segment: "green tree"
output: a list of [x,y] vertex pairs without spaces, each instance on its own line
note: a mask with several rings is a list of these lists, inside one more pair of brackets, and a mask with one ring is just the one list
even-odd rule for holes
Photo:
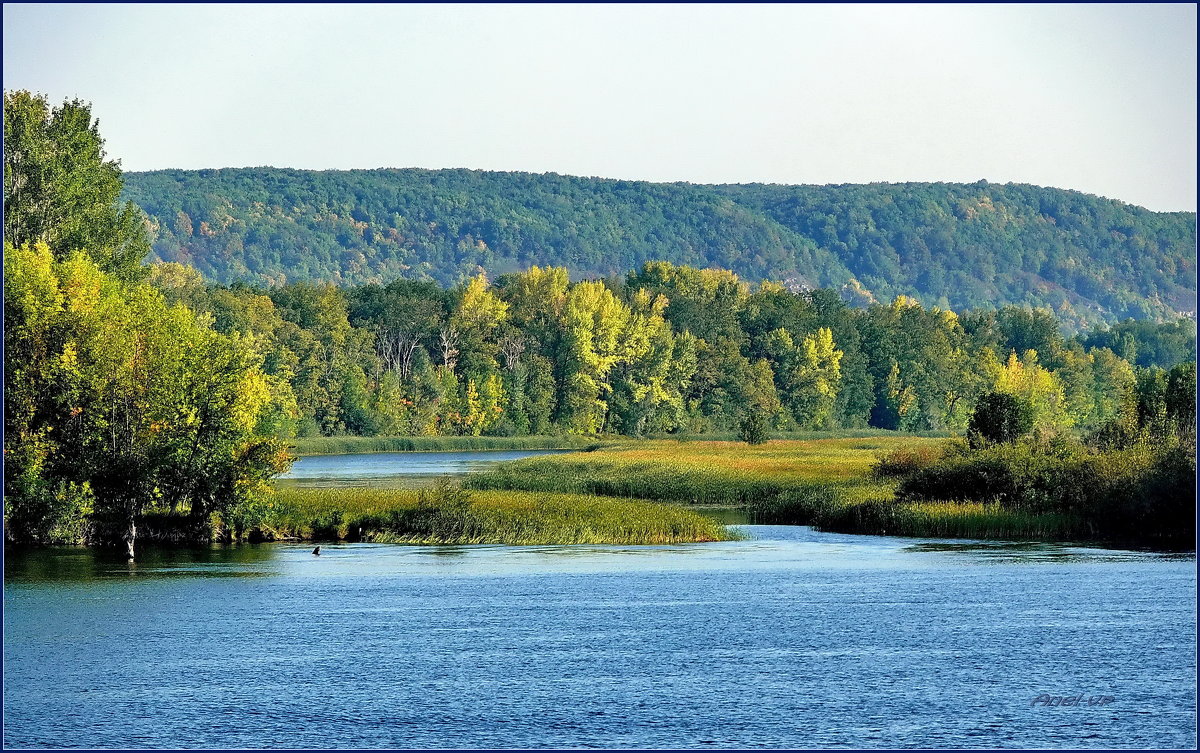
[[968,431],[968,438],[972,445],[976,447],[988,444],[1013,443],[1033,429],[1034,423],[1034,415],[1033,406],[1027,401],[1012,394],[1001,392],[990,392],[980,398],[970,420]]
[[769,423],[768,418],[758,411],[750,410],[745,413],[739,425],[739,438],[748,444],[753,445],[764,444],[770,440]]
[[143,272],[140,263],[151,251],[143,213],[131,202],[118,204],[123,182],[118,161],[105,160],[104,143],[88,104],[74,99],[52,108],[45,96],[23,91],[4,91],[4,238],[15,247],[41,242],[53,249],[59,261],[84,250],[104,271],[127,280]]
[[1176,364],[1168,373],[1164,399],[1166,413],[1176,432],[1182,436],[1190,436],[1193,444],[1195,440],[1197,375],[1195,362]]

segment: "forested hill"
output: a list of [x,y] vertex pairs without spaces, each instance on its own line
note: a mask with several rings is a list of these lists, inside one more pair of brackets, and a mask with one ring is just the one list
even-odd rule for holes
[[775,279],[806,287],[834,287],[859,303],[907,294],[928,304],[959,309],[1021,304],[1052,307],[1068,324],[1100,319],[1168,317],[1197,307],[1195,213],[1161,213],[1074,191],[1024,185],[919,183],[821,186],[664,184],[543,174],[448,170],[394,169],[319,172],[269,168],[126,173],[125,195],[150,214],[157,258],[191,264],[212,280],[278,283],[305,280],[345,283],[385,282],[400,276],[453,282],[481,267],[494,276],[535,265],[566,265],[575,277],[623,274],[649,260],[729,269],[750,280]]

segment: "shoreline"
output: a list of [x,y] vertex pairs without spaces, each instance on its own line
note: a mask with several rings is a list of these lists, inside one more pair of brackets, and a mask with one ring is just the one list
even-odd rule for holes
[[[184,541],[146,537],[140,540],[141,545],[154,550],[182,551],[187,549],[273,545],[317,544],[321,545],[360,544],[413,547],[474,546],[488,547],[507,546],[519,548],[545,546],[666,546],[744,542],[755,540],[752,536],[736,536],[724,539],[668,542],[566,543],[552,541],[515,543],[488,541],[430,541],[399,537],[381,540],[374,538],[340,538],[277,535],[268,538],[246,537],[239,539],[213,539],[205,541]],[[727,523],[726,528],[764,527],[810,528],[816,533],[834,536],[867,537],[940,543],[949,546],[997,545],[1002,546],[1037,545],[1091,549],[1113,552],[1126,552],[1197,557],[1198,549],[1150,545],[1136,541],[1061,539],[997,538],[968,538],[853,532],[827,530],[808,524],[744,523]],[[119,547],[99,544],[48,543],[44,544],[5,542],[4,553],[19,553],[50,549],[77,551],[111,552],[114,558],[122,559]]]
[[[742,525],[805,525],[823,533],[939,541],[1024,542],[1133,551],[1195,553],[1195,541],[1173,535],[1107,536],[1076,515],[1008,509],[995,502],[920,502],[896,500],[896,480],[871,474],[884,453],[942,445],[940,437],[852,432],[828,432],[810,439],[777,438],[756,447],[721,439],[615,440],[604,442],[581,437],[577,448],[543,448],[560,452],[494,464],[488,469],[420,486],[308,486],[277,479],[266,505],[251,519],[199,521],[163,510],[149,510],[139,523],[139,541],[150,545],[181,546],[247,542],[368,542],[413,545],[534,545],[699,543],[737,538],[734,527]],[[494,446],[529,442],[529,438],[436,437],[480,453],[539,449]],[[417,450],[382,449],[352,454],[455,452],[444,448]],[[411,442],[413,438],[359,438],[368,441]],[[480,439],[493,447],[478,449]]]
[[[592,451],[598,449],[670,441],[688,444],[742,442],[734,432],[715,432],[706,434],[671,434],[634,437],[619,435],[524,435],[511,437],[434,435],[410,436],[361,436],[355,435],[298,437],[286,440],[297,457],[352,454],[488,451],[553,450]],[[871,428],[816,431],[773,432],[770,442],[815,441],[834,439],[943,439],[953,436],[949,431],[902,432]]]

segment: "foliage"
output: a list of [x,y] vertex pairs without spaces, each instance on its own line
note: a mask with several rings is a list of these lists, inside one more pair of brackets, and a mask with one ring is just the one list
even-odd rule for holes
[[52,108],[45,96],[6,90],[4,96],[4,239],[14,247],[45,243],[61,261],[82,250],[107,273],[123,278],[135,277],[150,249],[142,212],[131,202],[117,203],[123,186],[118,162],[106,159],[97,121],[92,120],[90,105],[75,99]]
[[[778,431],[876,428],[912,432],[962,431],[1003,443],[1031,429],[1029,474],[1014,476],[1009,456],[891,457],[847,487],[821,479],[761,482],[722,466],[623,468],[632,478],[592,478],[605,493],[696,494],[751,503],[765,519],[831,521],[834,510],[888,498],[894,479],[941,473],[952,485],[977,483],[979,468],[1005,476],[1014,500],[1060,477],[1080,483],[1101,470],[1085,454],[1151,459],[1120,477],[1128,489],[1181,489],[1186,452],[1195,448],[1194,324],[1127,321],[1068,340],[1063,333],[1089,322],[1132,316],[1166,318],[1195,308],[1194,215],[1155,213],[1071,192],[1014,185],[698,186],[475,172],[402,170],[323,173],[263,169],[149,173],[133,177],[127,192],[152,213],[116,204],[123,180],[117,162],[107,161],[89,105],[74,101],[52,109],[44,96],[5,92],[5,167],[5,262],[5,513],[10,537],[32,541],[124,538],[132,546],[139,518],[182,516],[191,532],[214,524],[235,538],[273,516],[267,481],[287,464],[283,441],[351,435],[481,443],[552,434],[571,437],[738,434],[753,444]],[[1050,501],[1041,514],[1083,515],[1075,502]],[[160,263],[142,268],[149,227]],[[445,501],[413,509],[436,524]],[[446,518],[466,525],[474,507],[459,505]],[[1077,428],[1091,447],[1067,453]],[[322,531],[343,525],[342,511],[331,511]],[[1013,401],[1031,406],[1031,421],[1010,407]],[[1111,515],[1141,520],[1128,504]],[[994,300],[1020,302],[991,311]]]
[[253,337],[223,335],[211,329],[207,321],[181,305],[170,306],[156,289],[144,284],[124,283],[99,269],[91,259],[79,253],[57,262],[46,245],[5,247],[5,454],[5,530],[12,539],[28,541],[133,540],[137,518],[152,505],[183,510],[201,521],[214,513],[248,520],[267,489],[266,481],[288,465],[280,441],[255,434],[262,415],[271,411],[275,396],[261,367],[263,358]]
[[984,449],[966,457],[949,459],[914,474],[900,483],[896,498],[902,502],[933,501],[994,503],[1002,509],[1034,514],[1054,514],[1068,516],[1083,522],[1079,532],[1092,538],[1157,540],[1163,542],[1185,543],[1194,539],[1194,500],[1195,468],[1194,455],[1184,455],[1178,448],[1164,451],[1146,447],[1098,452],[1045,453],[1026,445]]
[[[996,392],[1010,395],[1026,405],[1031,413],[1029,419],[1030,427],[1037,426],[1055,430],[1063,430],[1073,425],[1074,420],[1068,411],[1068,402],[1063,384],[1057,374],[1040,365],[1037,352],[1028,349],[1020,360],[1014,352],[1010,352],[1007,362],[992,369]],[[1014,427],[1019,429],[1026,424],[1021,408],[1019,414],[1010,414],[1019,421]]]
[[1196,360],[1196,343],[1197,333],[1195,319],[1182,319],[1166,322],[1158,322],[1147,320],[1126,319],[1106,328],[1097,329],[1079,336],[1080,342],[1087,348],[1107,348],[1129,363],[1142,367],[1170,368],[1178,364]]
[[[1050,309],[1073,329],[1098,320],[1169,318],[1179,311],[1196,311],[1195,213],[1159,213],[1079,192],[1024,185],[921,183],[824,186],[658,184],[634,181],[462,170],[364,170],[319,172],[265,168],[171,171],[130,174],[125,194],[149,214],[155,230],[154,252],[158,259],[194,265],[213,281],[277,284],[306,280],[344,284],[383,283],[400,276],[455,284],[480,272],[501,275],[532,265],[567,266],[576,277],[615,277],[658,260],[694,267],[728,269],[748,280],[785,280],[795,289],[830,287],[861,303],[886,302],[901,294],[943,309],[989,308],[1006,304]],[[725,305],[682,309],[672,324],[707,341],[725,314]],[[732,291],[709,289],[714,301],[723,302]],[[1035,343],[1009,346],[1040,350]]]
[[1030,432],[1034,426],[1034,410],[1030,402],[1020,397],[1003,392],[992,392],[982,396],[977,403],[968,428],[968,436],[973,446],[983,446],[989,444],[1011,444]]
[[[403,280],[348,289],[299,282],[270,288],[207,285],[188,268],[175,264],[153,265],[148,278],[168,299],[209,315],[220,333],[258,337],[278,410],[261,419],[261,429],[282,436],[480,436],[737,433],[752,412],[768,432],[868,427],[914,431],[966,430],[980,396],[997,391],[1017,395],[1034,406],[1034,428],[1040,433],[1089,432],[1118,418],[1137,381],[1133,368],[1106,348],[1091,348],[1062,337],[1057,321],[1044,312],[1020,309],[957,314],[898,296],[891,304],[853,310],[828,289],[796,293],[775,282],[752,286],[730,273],[655,262],[621,280],[570,282],[566,269],[535,267],[489,282],[479,274],[446,291],[432,283]],[[1033,344],[1050,355],[1028,348],[1020,358],[1012,347]]]
[[770,437],[767,417],[758,411],[751,410],[746,413],[739,427],[739,437],[749,445],[761,445],[769,441]]
[[1060,436],[1044,443],[1029,441],[947,453],[941,461],[904,476],[896,492],[900,503],[935,501],[991,503],[1007,510],[1036,515],[1058,515],[1076,521],[1077,536],[1115,540],[1136,540],[1174,546],[1195,543],[1195,422],[1196,374],[1194,364],[1179,364],[1169,372],[1147,368],[1138,372],[1136,389],[1128,396],[1119,416],[1088,436],[1088,446]]

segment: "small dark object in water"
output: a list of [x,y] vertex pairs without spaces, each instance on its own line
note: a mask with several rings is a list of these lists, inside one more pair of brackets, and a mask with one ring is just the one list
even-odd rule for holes
[[315,555],[319,556],[320,554],[320,546],[318,546],[313,550],[312,554]]

